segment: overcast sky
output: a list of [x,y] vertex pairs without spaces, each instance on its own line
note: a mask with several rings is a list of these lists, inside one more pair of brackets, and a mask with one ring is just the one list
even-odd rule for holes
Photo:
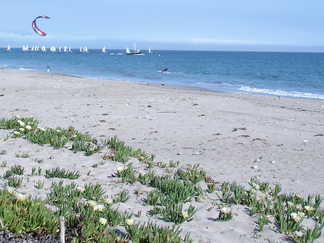
[[[23,45],[70,46],[77,48],[84,46],[91,48],[101,48],[105,46],[109,49],[123,49],[136,43],[139,48],[145,49],[149,47],[153,49],[218,50],[283,51],[319,51],[324,52],[324,0],[193,0],[86,0],[0,0],[1,4],[0,13],[0,48],[9,45],[19,47]],[[32,19],[40,15],[48,15],[52,19],[38,19],[38,27],[48,34],[44,37],[38,36],[31,28]]]

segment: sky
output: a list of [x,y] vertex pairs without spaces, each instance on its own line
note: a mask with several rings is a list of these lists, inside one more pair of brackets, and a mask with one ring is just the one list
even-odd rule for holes
[[[192,0],[79,0],[0,0],[0,48],[9,45],[13,47],[22,47],[22,45],[37,46],[70,46],[75,49],[84,46],[91,48],[124,49],[136,43],[138,48],[143,49],[151,48],[158,50],[194,50],[227,51],[281,51],[324,52],[324,0]],[[51,19],[39,19],[37,23],[39,28],[48,34],[44,37],[39,36],[31,29],[31,21],[39,15],[49,15]]]

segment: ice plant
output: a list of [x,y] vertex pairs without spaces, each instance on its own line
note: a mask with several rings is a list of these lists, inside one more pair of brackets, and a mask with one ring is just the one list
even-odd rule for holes
[[314,211],[314,208],[310,206],[306,206],[308,205],[304,206],[304,209],[308,212]]
[[94,211],[98,211],[102,212],[105,208],[106,207],[102,204],[97,204],[97,205],[93,207]]
[[15,197],[18,201],[25,201],[27,197],[25,194],[15,192],[13,193]]
[[95,201],[91,200],[89,202],[88,200],[88,205],[93,208],[94,208],[98,205],[97,204]]
[[101,225],[106,225],[107,223],[107,219],[103,218],[101,218],[100,217],[99,222]]
[[104,200],[104,203],[108,205],[111,205],[113,203],[113,199],[108,198]]
[[9,187],[9,186],[6,188],[8,193],[13,194],[15,190],[15,188],[13,187]]
[[227,207],[225,206],[221,208],[220,211],[219,215],[218,220],[224,221],[228,221],[228,220],[232,219],[232,211],[230,207]]
[[303,219],[297,214],[299,213],[293,213],[295,212],[291,213],[290,214],[291,218],[297,223],[298,223]]
[[25,124],[23,121],[19,120],[17,121],[22,128],[23,126],[24,128]]
[[134,220],[132,219],[126,219],[125,222],[126,225],[130,226],[134,224]]
[[83,193],[85,190],[86,189],[80,186],[79,186],[76,188],[78,192]]

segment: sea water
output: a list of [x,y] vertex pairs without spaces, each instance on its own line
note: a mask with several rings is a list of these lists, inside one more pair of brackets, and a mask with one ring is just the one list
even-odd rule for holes
[[[0,68],[18,70],[46,72],[46,68],[51,67],[49,72],[84,77],[125,81],[123,80],[151,83],[181,85],[202,88],[214,91],[229,92],[240,92],[260,94],[303,98],[324,99],[324,53],[260,52],[234,52],[204,51],[175,51],[157,50],[152,53],[143,51],[143,55],[125,55],[123,50],[110,50],[106,54],[100,50],[90,49],[88,53],[81,52],[77,49],[72,49],[72,52],[61,52],[23,51],[17,48],[8,51],[4,48],[0,49]],[[167,71],[161,72],[165,67]]]

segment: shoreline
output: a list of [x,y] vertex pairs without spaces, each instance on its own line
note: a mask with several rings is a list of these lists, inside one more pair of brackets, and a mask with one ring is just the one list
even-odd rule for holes
[[[46,73],[18,71],[1,69],[0,109],[2,118],[10,118],[18,115],[22,117],[32,116],[40,121],[43,127],[66,127],[73,126],[77,130],[100,139],[116,136],[129,146],[143,150],[147,153],[156,155],[155,161],[166,163],[170,161],[178,161],[182,164],[198,164],[216,181],[234,181],[246,186],[253,177],[272,184],[280,183],[285,193],[297,193],[304,197],[316,194],[324,195],[323,178],[324,166],[322,162],[324,142],[324,100],[302,99],[246,94],[228,93],[200,90],[182,89],[182,86],[146,84],[129,81],[114,81],[84,78]],[[218,229],[205,229],[211,222],[203,218],[209,213],[206,209],[211,205],[200,204],[198,217],[191,223],[180,226],[193,234],[195,242],[211,242],[216,237],[234,242],[240,242],[240,237],[235,241],[233,236],[251,234],[251,221],[247,221],[242,215],[231,221],[217,225]],[[45,147],[39,152],[35,152],[39,146],[19,140],[2,144],[3,149],[9,150],[15,148],[22,152],[31,151],[33,158],[42,155],[46,157],[47,162],[43,166],[50,166],[48,156],[51,152],[58,158],[55,162],[62,166],[83,170],[83,166],[91,167],[95,157],[85,157],[80,154],[74,155],[61,150],[57,151]],[[105,182],[110,172],[99,171],[92,180]],[[13,155],[8,161],[10,165],[24,162]],[[29,172],[36,165],[33,160],[23,164]],[[104,169],[115,170],[116,163],[110,161]],[[2,141],[8,132],[0,129]],[[28,187],[21,189],[35,193],[34,189]],[[69,163],[75,155],[76,160],[70,166]],[[246,238],[247,242],[256,242],[252,239]],[[272,236],[271,231],[263,234]],[[84,177],[82,183],[90,180]],[[226,233],[220,237],[220,231]],[[0,168],[1,175],[5,168]],[[206,197],[206,202],[213,201]],[[134,209],[138,205],[134,202]]]

